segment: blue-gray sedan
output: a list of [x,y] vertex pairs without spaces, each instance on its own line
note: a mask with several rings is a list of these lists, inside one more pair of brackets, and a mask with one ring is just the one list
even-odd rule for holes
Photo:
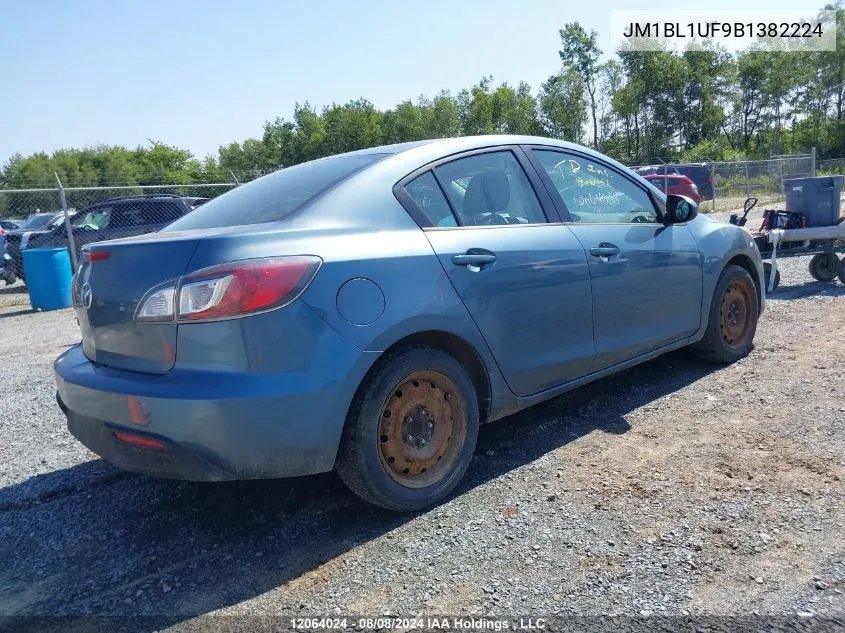
[[684,345],[710,361],[731,362],[749,353],[764,300],[761,257],[747,231],[700,216],[692,200],[666,195],[614,160],[577,145],[535,137],[485,136],[392,145],[326,158],[284,169],[221,195],[157,233],[86,246],[72,291],[83,340],[56,360],[57,397],[72,433],[93,451],[121,467],[155,475],[196,480],[288,477],[336,469],[351,489],[366,500],[395,510],[416,510],[439,501],[455,487],[470,463],[479,426]]

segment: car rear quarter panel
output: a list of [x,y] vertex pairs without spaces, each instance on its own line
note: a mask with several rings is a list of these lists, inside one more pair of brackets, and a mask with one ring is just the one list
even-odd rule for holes
[[[348,233],[344,239],[320,240],[315,241],[315,253],[323,257],[324,262],[314,281],[302,296],[302,301],[344,337],[365,352],[380,354],[405,338],[427,332],[440,332],[459,338],[473,348],[488,374],[492,399],[491,411],[511,406],[514,398],[504,381],[486,343],[452,285],[423,232],[410,218],[388,191],[389,195],[377,202],[386,216],[400,216],[393,229],[373,232]],[[356,301],[373,301],[372,309],[360,309],[356,311],[373,315],[376,320],[351,318],[345,307]],[[375,286],[380,291],[381,297],[371,289]],[[354,289],[349,295],[350,280]]]

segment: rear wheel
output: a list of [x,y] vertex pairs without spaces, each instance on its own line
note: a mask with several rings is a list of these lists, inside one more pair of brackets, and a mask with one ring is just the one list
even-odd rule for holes
[[350,410],[337,463],[337,471],[348,487],[364,500],[392,510],[413,511],[433,505],[451,492],[463,476],[472,457],[477,439],[479,420],[477,397],[470,378],[458,361],[443,351],[425,347],[412,347],[391,354],[383,359],[361,387]]
[[809,263],[809,271],[811,276],[818,281],[831,281],[835,279],[839,271],[840,265],[840,261],[837,255],[833,253],[814,254]]
[[725,268],[717,282],[709,314],[707,327],[704,337],[692,347],[693,351],[701,357],[714,362],[731,363],[745,356],[751,351],[759,314],[756,287],[750,275],[743,267],[730,265]]

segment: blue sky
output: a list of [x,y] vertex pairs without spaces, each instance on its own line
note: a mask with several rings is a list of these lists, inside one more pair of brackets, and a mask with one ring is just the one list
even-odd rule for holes
[[[409,2],[378,0],[341,1],[243,0],[239,3],[189,0],[0,0],[0,58],[3,62],[0,96],[0,163],[17,151],[25,153],[101,144],[140,145],[151,139],[187,148],[199,156],[216,152],[219,145],[261,134],[262,124],[279,116],[290,118],[295,102],[308,100],[317,107],[365,96],[379,108],[445,88],[455,92],[491,73],[497,82],[527,80],[534,89],[558,68],[559,27],[574,19],[600,33],[602,47],[609,48],[610,10],[678,8],[677,1],[643,0],[634,5],[618,0],[432,0]],[[794,0],[745,0],[741,9],[796,9]],[[741,8],[729,0],[708,0],[707,8]]]

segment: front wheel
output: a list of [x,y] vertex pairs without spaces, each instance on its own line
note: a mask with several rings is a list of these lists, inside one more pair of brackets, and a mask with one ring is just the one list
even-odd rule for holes
[[471,380],[461,364],[449,354],[437,349],[425,347],[411,347],[390,354],[381,360],[359,389],[348,416],[336,467],[341,479],[353,492],[366,501],[391,510],[414,511],[433,505],[450,493],[462,478],[472,458],[478,434],[479,412],[477,397]]
[[756,286],[750,275],[743,267],[730,265],[724,269],[716,285],[710,308],[706,332],[703,338],[692,346],[692,350],[698,355],[706,360],[722,363],[731,363],[745,356],[751,351],[759,314]]

